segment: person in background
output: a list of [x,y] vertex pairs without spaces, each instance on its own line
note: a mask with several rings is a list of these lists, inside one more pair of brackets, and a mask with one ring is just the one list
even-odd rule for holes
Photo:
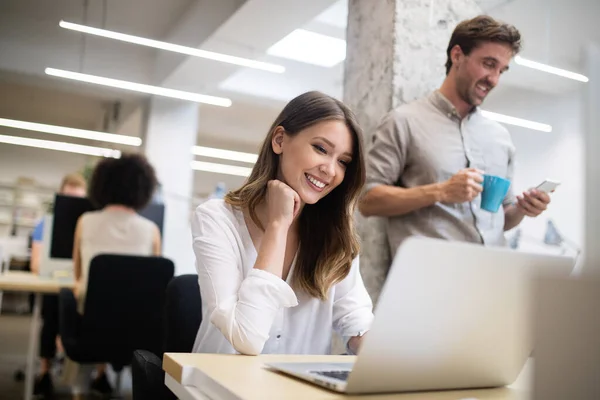
[[[42,328],[40,334],[40,368],[39,375],[36,379],[34,387],[34,394],[38,396],[51,397],[53,392],[53,384],[50,372],[53,360],[57,353],[57,347],[60,351],[60,339],[58,335],[59,314],[58,295],[44,295],[42,302]],[[79,174],[73,173],[65,176],[62,180],[58,194],[77,197],[85,197],[87,186],[85,179]],[[40,260],[42,256],[42,245],[44,226],[44,220],[42,219],[35,228],[32,234],[32,241],[30,261],[30,266],[32,273],[39,274],[40,268]]]
[[353,221],[353,212],[365,178],[362,133],[353,114],[342,102],[319,92],[307,92],[290,101],[275,120],[264,142],[250,176],[241,188],[227,194],[224,199],[210,199],[198,207],[192,220],[193,249],[195,253],[202,304],[203,317],[192,352],[258,355],[262,353],[297,354],[331,354],[332,328],[344,338],[349,352],[356,352],[373,319],[372,304],[359,272],[359,244]]
[[[88,281],[88,273],[91,260],[97,255],[106,253],[145,256],[161,256],[161,239],[158,227],[151,221],[136,213],[150,202],[155,191],[157,181],[154,169],[144,156],[139,154],[123,154],[120,159],[106,158],[99,162],[93,172],[90,185],[89,196],[92,202],[100,211],[86,212],[79,218],[75,231],[73,255],[75,283],[74,292],[78,302],[78,311],[83,314]],[[101,395],[111,395],[112,388],[106,376],[106,364],[96,366],[96,375],[91,384],[91,391]],[[66,375],[72,377],[76,372],[75,363],[68,360]],[[75,388],[76,395],[80,388]]]
[[479,107],[498,83],[501,75],[508,70],[511,59],[521,50],[521,35],[514,26],[497,21],[488,16],[479,16],[458,24],[451,37],[447,50],[446,77],[440,89],[423,98],[394,109],[386,116],[374,135],[368,157],[366,189],[358,207],[363,215],[388,217],[387,235],[390,248],[394,253],[405,238],[414,235],[500,246],[507,244],[503,232],[517,226],[525,216],[536,217],[545,210],[550,201],[548,194],[535,190],[526,191],[516,198],[511,186],[498,212],[492,213],[480,208],[479,195],[482,191],[483,173],[499,176],[512,182],[515,159],[515,149],[508,131],[502,125],[483,116]]

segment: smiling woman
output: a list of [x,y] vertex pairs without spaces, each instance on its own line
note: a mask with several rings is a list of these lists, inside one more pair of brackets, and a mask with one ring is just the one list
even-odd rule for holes
[[203,317],[194,348],[196,352],[257,354],[262,353],[328,354],[331,350],[331,326],[350,342],[350,350],[356,352],[363,332],[369,329],[372,319],[372,304],[360,276],[358,264],[359,245],[353,223],[353,212],[365,178],[362,133],[352,112],[340,101],[318,92],[308,92],[292,100],[283,110],[272,125],[264,141],[256,163],[246,183],[239,189],[228,194],[224,200],[210,200],[197,209],[192,227],[203,308]]
[[273,124],[263,144],[258,161],[245,186],[227,196],[226,200],[232,205],[245,208],[252,221],[260,228],[264,228],[264,223],[258,214],[265,197],[268,180],[277,179],[290,187],[299,197],[302,214],[298,220],[299,241],[305,245],[298,255],[298,267],[295,271],[296,284],[313,296],[324,298],[330,285],[347,274],[351,262],[358,254],[358,243],[352,231],[352,213],[355,201],[365,179],[362,133],[351,111],[342,103],[318,92],[309,92],[294,99],[287,105]]

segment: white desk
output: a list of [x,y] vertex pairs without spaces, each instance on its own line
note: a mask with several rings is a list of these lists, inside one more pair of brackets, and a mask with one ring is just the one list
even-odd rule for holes
[[34,293],[35,297],[32,320],[30,327],[30,333],[26,368],[25,391],[24,400],[31,400],[33,392],[34,373],[35,375],[34,367],[39,338],[39,322],[40,318],[42,294],[57,294],[61,288],[71,288],[74,286],[72,282],[62,282],[57,280],[42,278],[29,272],[5,272],[0,275],[0,291],[24,292],[28,292]]
[[[234,355],[165,353],[163,360],[166,386],[182,400],[223,400],[227,399],[252,400],[303,400],[307,399],[332,400],[459,400],[526,400],[530,399],[529,390],[531,363],[530,361],[517,381],[509,387],[493,389],[448,391],[417,393],[371,395],[351,396],[332,392],[309,383],[264,369],[264,363],[288,361],[315,362],[323,361],[334,362],[347,362],[353,359],[349,356],[298,356],[276,355],[246,356]],[[202,389],[185,383],[201,379],[206,383]],[[206,390],[209,386],[213,390]]]

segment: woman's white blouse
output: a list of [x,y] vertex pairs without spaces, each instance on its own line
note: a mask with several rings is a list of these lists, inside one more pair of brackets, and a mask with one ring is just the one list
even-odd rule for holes
[[372,302],[365,288],[360,274],[358,258],[353,263],[349,275],[330,289],[328,298],[323,301],[293,290],[290,286],[294,263],[286,281],[266,271],[254,269],[257,254],[246,225],[242,211],[234,208],[219,199],[212,199],[197,207],[192,223],[193,246],[202,300],[202,320],[192,352],[205,353],[230,353],[255,354],[268,353],[291,354],[330,354],[332,328],[346,339],[370,328],[373,319]]

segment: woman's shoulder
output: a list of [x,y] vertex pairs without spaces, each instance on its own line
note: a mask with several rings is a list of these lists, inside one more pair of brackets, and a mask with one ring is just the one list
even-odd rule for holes
[[79,223],[82,224],[88,224],[98,220],[98,219],[102,218],[103,215],[100,209],[95,211],[89,211],[82,214],[79,218]]
[[229,227],[239,231],[240,218],[243,218],[241,211],[227,203],[222,199],[211,199],[203,203],[196,208],[193,220],[194,220],[193,226],[205,225],[218,226],[221,228]]
[[196,214],[207,215],[211,215],[215,218],[228,218],[234,216],[236,211],[232,206],[227,203],[222,199],[211,199],[206,201],[199,205],[196,209]]

